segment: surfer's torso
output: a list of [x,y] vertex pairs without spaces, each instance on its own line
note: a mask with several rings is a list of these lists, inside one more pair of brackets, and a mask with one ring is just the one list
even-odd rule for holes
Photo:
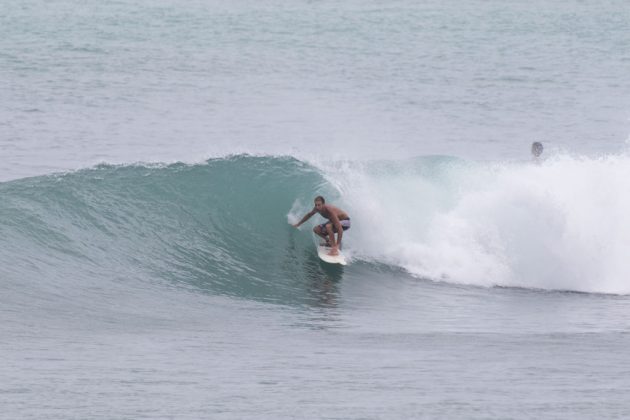
[[333,214],[340,220],[349,220],[350,218],[346,212],[334,206],[329,204],[325,204],[320,211],[318,211],[319,214],[327,219],[331,220]]

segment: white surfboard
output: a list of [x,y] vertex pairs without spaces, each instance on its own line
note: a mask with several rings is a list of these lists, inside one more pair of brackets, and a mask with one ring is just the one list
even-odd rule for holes
[[333,256],[327,254],[331,251],[331,248],[318,243],[317,247],[317,251],[319,258],[323,261],[327,263],[334,264],[347,265],[345,257],[340,250],[339,255]]

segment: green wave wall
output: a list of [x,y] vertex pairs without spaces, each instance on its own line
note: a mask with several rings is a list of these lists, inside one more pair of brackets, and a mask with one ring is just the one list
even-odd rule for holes
[[132,282],[143,287],[156,283],[188,287],[239,297],[285,302],[308,299],[304,294],[304,282],[321,275],[323,269],[316,258],[309,235],[291,228],[287,222],[287,212],[297,200],[308,203],[316,193],[332,194],[333,190],[315,168],[293,158],[234,156],[195,165],[176,164],[165,166],[116,166],[104,165],[71,173],[18,180],[0,184],[3,241],[0,251],[0,262],[5,287],[27,287],[52,293]]

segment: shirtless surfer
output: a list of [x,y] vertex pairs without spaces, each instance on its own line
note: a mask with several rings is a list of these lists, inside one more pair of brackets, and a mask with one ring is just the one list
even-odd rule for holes
[[[330,204],[325,204],[325,200],[322,196],[318,196],[314,200],[315,207],[308,213],[297,223],[292,225],[297,228],[316,213],[318,213],[329,221],[313,227],[313,232],[322,238],[326,240],[327,244],[331,246],[331,251],[327,254],[332,256],[339,255],[339,251],[344,231],[350,228],[350,218],[346,212]],[[334,233],[337,233],[337,239],[335,242],[335,237]]]

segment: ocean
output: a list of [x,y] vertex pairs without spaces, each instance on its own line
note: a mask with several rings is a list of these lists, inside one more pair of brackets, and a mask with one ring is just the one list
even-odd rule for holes
[[[630,418],[628,350],[630,339],[630,153],[630,9],[625,1],[410,1],[156,0],[152,1],[0,0],[0,408],[0,419],[239,419],[243,418],[366,419],[443,418],[447,419]],[[317,214],[297,230],[291,226],[311,209],[318,194],[349,213],[353,223],[342,239],[349,266],[331,266],[318,260],[311,228],[323,220]],[[529,149],[535,140],[544,144],[542,157],[534,162]]]

